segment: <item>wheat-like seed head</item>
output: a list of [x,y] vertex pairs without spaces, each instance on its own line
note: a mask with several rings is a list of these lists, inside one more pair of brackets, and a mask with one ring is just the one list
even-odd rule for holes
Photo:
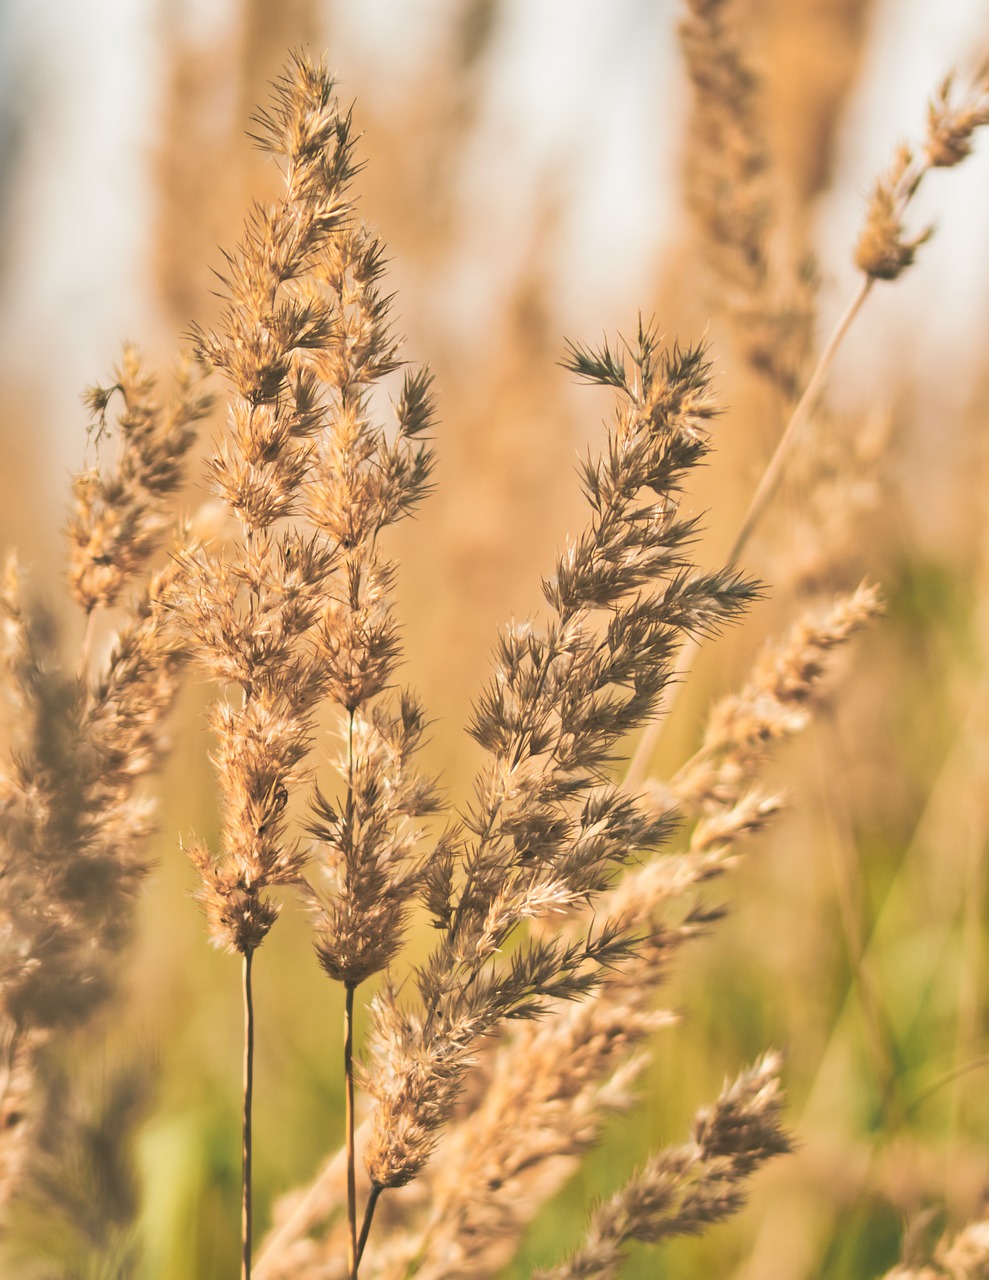
[[971,151],[975,131],[989,123],[989,90],[985,72],[961,93],[959,101],[952,98],[956,80],[952,74],[943,81],[929,107],[927,135],[919,156],[910,145],[901,144],[888,173],[877,181],[869,204],[866,218],[855,252],[856,266],[871,279],[894,280],[913,263],[917,249],[933,235],[933,227],[924,228],[911,237],[906,234],[902,220],[907,207],[929,170],[938,167],[951,167],[961,162]]
[[403,1009],[389,996],[375,1002],[375,1060],[368,1085],[378,1104],[366,1161],[374,1185],[399,1187],[420,1173],[449,1117],[479,1038],[510,1019],[540,1015],[550,1000],[586,997],[605,970],[627,958],[634,937],[607,918],[575,938],[532,937],[503,964],[497,958],[522,922],[575,907],[606,887],[614,867],[655,848],[667,831],[663,820],[650,819],[603,776],[621,738],[648,718],[670,676],[678,642],[688,633],[713,630],[733,617],[756,589],[731,569],[708,575],[694,572],[685,552],[695,525],[679,516],[676,496],[688,472],[706,452],[706,426],[715,412],[702,350],[661,352],[656,335],[642,327],[628,353],[631,369],[607,347],[597,353],[574,347],[571,364],[577,374],[620,390],[619,413],[603,458],[585,462],[581,474],[592,517],[588,529],[565,549],[543,591],[555,615],[546,628],[516,627],[501,634],[496,675],[477,706],[471,732],[490,755],[475,784],[475,808],[464,822],[462,884],[455,890],[446,858],[426,873],[443,938],[417,977],[422,1009]]

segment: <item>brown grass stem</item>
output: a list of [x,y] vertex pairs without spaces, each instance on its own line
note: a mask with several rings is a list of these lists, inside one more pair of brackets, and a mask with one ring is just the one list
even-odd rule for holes
[[353,984],[347,983],[345,987],[344,1046],[344,1061],[346,1097],[345,1140],[347,1155],[348,1267],[351,1280],[356,1280],[359,1257],[357,1246],[356,1215],[356,1178],[354,1104],[353,1042],[354,997],[355,989]]
[[367,1201],[361,1230],[357,1245],[356,1255],[358,1266],[364,1253],[377,1202],[383,1188],[375,1184],[372,1184]]
[[736,562],[751,536],[776,490],[789,454],[822,389],[841,344],[872,289],[874,277],[864,275],[855,294],[850,300],[829,338],[764,471],[728,556],[729,563]]
[[252,950],[246,950],[243,957],[244,1037],[243,1117],[242,1178],[242,1280],[251,1280],[252,1229],[252,1166],[253,1144],[252,1119],[253,1097],[254,1037],[254,1014],[252,984]]
[[[348,1273],[351,1280],[357,1280],[358,1258],[356,1216],[355,1100],[354,1095],[353,1049],[354,1000],[355,983],[345,982],[344,1044],[345,1102],[345,1143],[347,1166]],[[355,709],[350,707],[348,717],[347,742],[347,813],[349,822],[353,820],[354,800],[354,733]]]

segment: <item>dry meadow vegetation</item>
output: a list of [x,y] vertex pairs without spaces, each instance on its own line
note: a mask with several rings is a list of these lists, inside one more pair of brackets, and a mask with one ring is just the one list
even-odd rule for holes
[[[870,416],[845,420],[827,404],[833,373],[876,293],[921,270],[932,228],[914,212],[918,189],[967,160],[989,115],[986,71],[958,71],[933,87],[924,135],[891,147],[850,248],[857,284],[830,330],[822,321],[808,210],[825,184],[833,123],[855,74],[864,4],[816,11],[829,74],[801,83],[803,150],[780,127],[781,84],[753,56],[734,0],[684,0],[678,34],[691,96],[683,152],[686,271],[646,292],[622,333],[596,343],[556,338],[538,265],[555,228],[547,212],[479,374],[438,330],[439,373],[410,360],[396,331],[389,252],[436,271],[456,214],[440,180],[477,119],[473,92],[500,6],[467,4],[452,37],[457,75],[420,87],[404,138],[355,106],[309,49],[290,55],[248,128],[269,166],[245,160],[203,123],[217,65],[170,30],[168,125],[157,159],[161,217],[155,251],[162,309],[185,333],[182,360],[161,372],[128,344],[110,378],[87,391],[86,465],[73,476],[62,571],[74,611],[44,602],[38,574],[10,553],[0,583],[5,722],[0,798],[0,1268],[19,1280],[207,1280],[369,1280],[725,1274],[975,1279],[989,1277],[989,1115],[985,1103],[985,542],[943,563],[899,544],[891,387]],[[262,9],[245,19],[243,87],[255,90],[276,45],[306,33],[303,10],[276,21]],[[363,209],[390,176],[417,195],[420,221],[390,250]],[[497,478],[539,525],[514,543],[491,489]],[[780,8],[755,6],[769,48],[793,38]],[[650,318],[658,302],[683,322],[676,333]],[[241,173],[254,173],[264,198],[243,200]],[[227,234],[234,205],[248,208],[240,236]],[[492,600],[514,619],[490,631]]]

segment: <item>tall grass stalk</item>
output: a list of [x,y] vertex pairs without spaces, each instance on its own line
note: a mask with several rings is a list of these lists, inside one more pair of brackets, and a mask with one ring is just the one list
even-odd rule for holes
[[249,951],[244,954],[242,962],[244,1014],[243,1106],[242,1141],[242,1280],[250,1280],[253,1248],[253,1105],[254,1083],[254,1040],[255,1036],[254,1007],[251,972],[253,952]]

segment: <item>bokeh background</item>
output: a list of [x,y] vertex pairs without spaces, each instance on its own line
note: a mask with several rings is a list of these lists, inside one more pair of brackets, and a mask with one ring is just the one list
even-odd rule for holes
[[[430,752],[455,804],[466,799],[476,755],[462,728],[485,674],[497,624],[539,609],[539,575],[582,516],[573,462],[596,439],[610,403],[559,367],[566,337],[593,343],[653,315],[670,339],[710,341],[726,411],[716,428],[716,453],[688,504],[709,513],[701,558],[724,556],[783,424],[781,397],[747,366],[684,199],[691,99],[676,33],[682,10],[674,0],[197,0],[4,0],[0,27],[0,541],[18,546],[37,591],[63,613],[67,648],[80,632],[63,599],[61,541],[69,475],[87,456],[81,387],[110,376],[123,337],[166,363],[190,325],[216,316],[213,277],[250,201],[278,179],[243,133],[290,47],[324,50],[362,131],[361,208],[390,247],[398,322],[410,358],[433,366],[441,404],[436,494],[396,539],[408,671],[435,720]],[[614,1126],[602,1151],[534,1225],[512,1277],[554,1256],[579,1234],[582,1204],[608,1191],[655,1144],[679,1140],[694,1110],[767,1045],[783,1046],[797,1154],[761,1175],[752,1206],[730,1228],[631,1262],[629,1276],[868,1277],[893,1265],[911,1231],[931,1237],[980,1213],[989,1174],[985,987],[989,673],[985,426],[989,392],[989,138],[967,163],[926,183],[910,217],[937,230],[903,280],[875,290],[836,363],[814,437],[795,461],[744,561],[772,590],[745,627],[702,653],[653,760],[659,777],[691,750],[711,700],[741,682],[756,647],[815,599],[867,577],[883,584],[888,615],[845,664],[814,729],[781,757],[771,776],[794,800],[786,819],[714,893],[733,908],[715,934],[687,951],[666,997],[684,1016],[658,1043],[639,1114]],[[239,1180],[239,1000],[236,964],[208,948],[178,836],[215,826],[201,687],[190,689],[179,711],[175,752],[162,788],[162,828],[120,1009],[85,1050],[96,1063],[127,1053],[154,1062],[155,1099],[140,1138],[148,1280],[212,1280],[236,1269]],[[978,0],[737,0],[734,7],[748,58],[759,75],[783,250],[808,244],[817,256],[816,346],[820,347],[856,284],[851,252],[871,185],[901,139],[922,132],[928,96],[951,65],[970,68],[989,52],[989,15]],[[317,971],[302,911],[290,901],[257,969],[259,1020],[257,1175],[262,1220],[276,1195],[306,1180],[340,1135],[339,998]]]

